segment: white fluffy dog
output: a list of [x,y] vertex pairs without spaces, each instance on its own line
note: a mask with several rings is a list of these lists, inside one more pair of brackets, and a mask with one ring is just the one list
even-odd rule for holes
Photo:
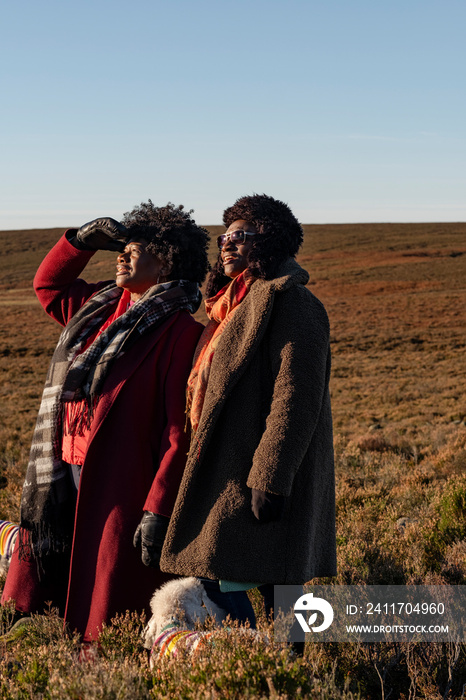
[[[195,630],[196,622],[203,623],[208,616],[212,617],[219,626],[226,617],[225,611],[218,607],[208,596],[200,580],[193,577],[172,580],[165,584],[154,593],[151,602],[152,616],[143,633],[145,647],[151,651],[150,658],[150,667],[154,668],[162,657],[175,656],[181,649],[192,655],[202,647],[214,641],[216,631],[207,631]],[[259,634],[258,630],[241,627],[228,629],[229,633],[238,633],[253,638],[261,638],[265,644],[269,643],[267,636]]]
[[212,601],[208,597],[200,580],[192,577],[171,580],[156,590],[151,600],[151,606],[152,616],[144,631],[145,647],[150,649],[156,639],[166,627],[182,627],[193,630],[198,622],[203,623],[209,615],[215,618],[217,623],[221,623],[226,617],[225,611],[220,608]]
[[204,622],[208,616],[215,618],[216,623],[221,623],[226,617],[225,612],[209,599],[200,580],[193,577],[171,580],[155,591],[151,601],[151,607],[152,615],[143,633],[145,647],[151,650],[150,665],[152,669],[160,657],[176,654],[181,647],[192,653],[203,643],[210,638],[212,632],[195,631],[196,624]]

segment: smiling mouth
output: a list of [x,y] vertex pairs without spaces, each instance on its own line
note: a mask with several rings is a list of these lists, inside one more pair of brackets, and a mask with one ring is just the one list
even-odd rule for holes
[[228,255],[223,258],[223,264],[227,264],[236,261],[238,256],[232,255]]
[[117,266],[116,271],[116,275],[123,275],[130,274],[130,269],[126,267],[121,266]]

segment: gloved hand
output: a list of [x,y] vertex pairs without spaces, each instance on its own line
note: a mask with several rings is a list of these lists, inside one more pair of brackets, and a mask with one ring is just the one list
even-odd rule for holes
[[252,511],[257,520],[262,523],[266,523],[280,520],[284,511],[285,501],[285,497],[281,495],[269,493],[253,488],[251,490],[252,497],[251,502]]
[[157,567],[160,560],[163,545],[169,522],[169,518],[149,511],[144,511],[141,521],[136,530],[133,540],[134,547],[141,545],[142,553],[142,561],[146,566]]
[[99,218],[87,223],[80,227],[76,234],[77,241],[89,250],[106,250],[123,251],[130,236],[128,229],[122,224],[114,219],[109,217]]

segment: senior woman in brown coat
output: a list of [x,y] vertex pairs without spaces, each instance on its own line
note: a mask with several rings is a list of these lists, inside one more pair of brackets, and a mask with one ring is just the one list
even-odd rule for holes
[[237,619],[253,618],[244,590],[258,584],[302,584],[313,578],[336,575],[334,474],[332,424],[329,391],[330,359],[328,316],[321,302],[305,286],[310,276],[294,259],[303,239],[302,228],[287,205],[266,195],[244,196],[224,212],[225,233],[218,238],[219,260],[210,275],[207,290],[206,310],[210,320],[200,339],[188,385],[188,407],[193,432],[190,451],[162,553],[161,568],[167,572],[202,578],[211,597]]

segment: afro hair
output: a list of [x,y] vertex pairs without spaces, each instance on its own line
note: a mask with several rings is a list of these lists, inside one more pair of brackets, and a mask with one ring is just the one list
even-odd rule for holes
[[158,207],[149,199],[124,214],[121,221],[129,230],[133,238],[141,238],[148,242],[147,251],[160,258],[171,267],[170,279],[184,279],[202,284],[209,268],[207,253],[209,238],[207,230],[197,225],[191,217],[192,211],[184,210],[183,204],[176,206],[170,202],[166,206]]
[[[228,228],[234,221],[243,220],[253,224],[259,234],[251,238],[252,246],[248,256],[248,267],[255,276],[262,279],[273,279],[281,263],[288,257],[295,257],[303,240],[303,231],[301,226],[286,203],[264,194],[240,197],[233,205],[225,210],[223,216],[223,223]],[[220,255],[209,276],[206,291],[208,297],[215,295],[231,279],[225,276]]]

